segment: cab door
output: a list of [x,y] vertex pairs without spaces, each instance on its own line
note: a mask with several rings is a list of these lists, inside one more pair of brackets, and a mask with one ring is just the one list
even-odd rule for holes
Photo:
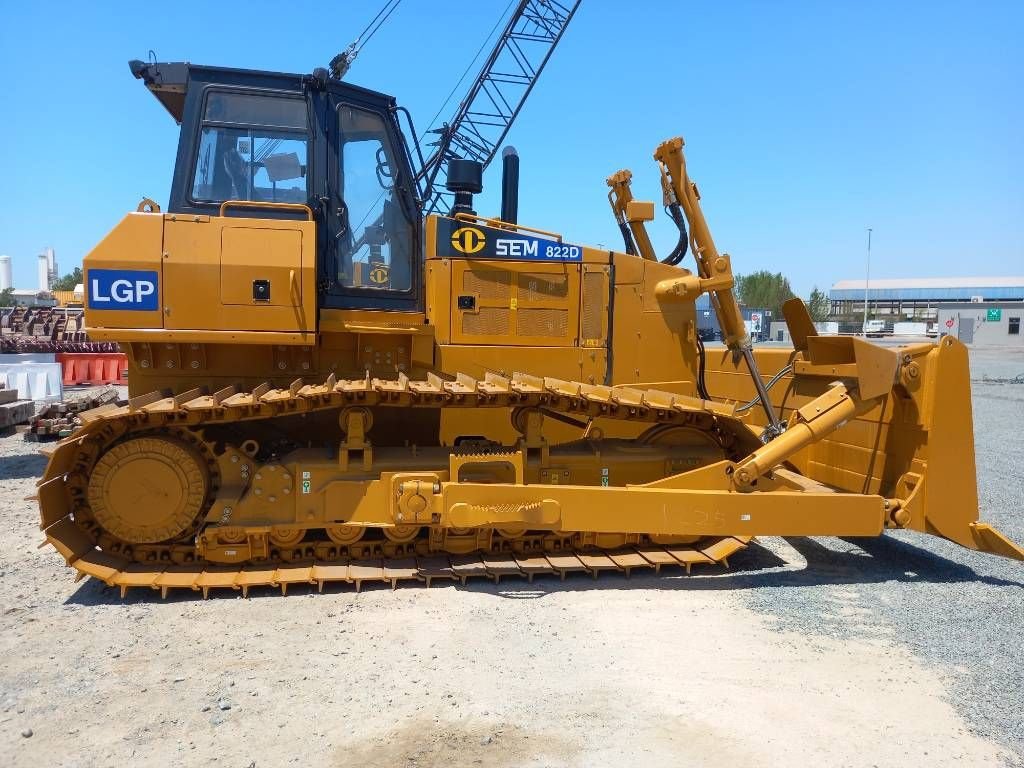
[[422,309],[422,272],[420,222],[411,167],[393,110],[393,100],[334,82],[328,86],[321,114],[325,128],[327,193],[323,201],[324,222],[322,308],[415,311]]

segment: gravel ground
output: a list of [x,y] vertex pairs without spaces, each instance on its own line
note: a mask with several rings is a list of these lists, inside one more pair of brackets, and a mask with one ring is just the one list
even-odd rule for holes
[[[153,594],[133,591],[126,602],[93,580],[75,584],[52,550],[39,550],[34,504],[24,501],[45,463],[19,435],[0,438],[0,726],[0,766],[34,766],[397,766],[719,766],[1024,766],[1022,627],[1024,623],[1024,567],[915,534],[854,541],[822,538],[767,539],[732,558],[733,570],[709,569],[692,576],[577,578],[430,588],[368,589],[358,595],[337,585],[321,596],[260,591],[250,600],[229,597],[205,602],[187,593],[162,602]],[[1024,454],[1024,384],[983,383],[1024,373],[1024,351],[973,354],[974,412],[983,518],[1024,542],[1024,486],[1015,459]]]
[[[779,576],[769,585],[757,574],[746,578],[745,602],[755,610],[776,616],[779,628],[840,638],[889,636],[948,677],[956,706],[969,723],[972,731],[1003,743],[1021,759],[1024,754],[1024,658],[1021,653],[1021,634],[1024,629],[1024,564],[969,551],[938,538],[899,531],[879,539],[801,538],[788,541],[808,566]],[[972,350],[971,360],[974,428],[981,517],[1013,540],[1024,543],[1024,475],[1019,461],[1024,455],[1024,376],[1019,384],[1007,381],[1024,374],[1024,349]]]

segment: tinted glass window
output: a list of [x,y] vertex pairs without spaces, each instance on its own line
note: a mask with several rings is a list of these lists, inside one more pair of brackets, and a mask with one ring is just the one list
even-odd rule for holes
[[305,102],[300,99],[215,92],[208,95],[192,187],[192,198],[197,201],[218,202],[226,200],[243,200],[267,202],[306,203],[308,198],[307,172],[308,144]]
[[337,239],[339,282],[343,287],[401,291],[407,291],[411,288],[412,226],[405,214],[396,189],[397,156],[387,134],[384,120],[380,115],[345,105],[338,108],[340,142],[339,161],[340,194],[346,210],[347,226]]
[[212,91],[208,96],[203,122],[217,122],[282,127],[305,131],[307,127],[306,107],[304,100],[292,98],[283,98],[270,96]]

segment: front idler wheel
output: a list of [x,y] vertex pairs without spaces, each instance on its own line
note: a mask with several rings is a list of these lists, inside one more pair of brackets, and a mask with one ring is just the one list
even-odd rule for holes
[[174,437],[160,435],[130,438],[113,446],[103,454],[93,468],[88,482],[87,495],[92,514],[99,525],[111,535],[125,542],[136,544],[151,544],[176,540],[192,528],[204,507],[210,487],[209,469],[202,455],[192,446]]

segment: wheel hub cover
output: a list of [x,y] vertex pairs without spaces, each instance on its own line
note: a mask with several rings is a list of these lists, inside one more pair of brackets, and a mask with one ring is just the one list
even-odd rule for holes
[[205,463],[194,449],[174,439],[162,437],[139,437],[118,444],[104,454],[93,469],[88,486],[88,498],[94,516],[98,523],[113,536],[130,543],[156,543],[173,539],[188,529],[201,511],[208,489],[208,473]]

